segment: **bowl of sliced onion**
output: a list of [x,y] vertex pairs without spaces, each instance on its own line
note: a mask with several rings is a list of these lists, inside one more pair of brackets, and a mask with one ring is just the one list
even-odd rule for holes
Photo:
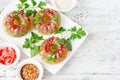
[[14,44],[10,42],[5,42],[7,43],[3,42],[5,43],[0,43],[0,67],[6,68],[13,67],[15,65],[16,65],[20,58],[20,51],[18,47]]

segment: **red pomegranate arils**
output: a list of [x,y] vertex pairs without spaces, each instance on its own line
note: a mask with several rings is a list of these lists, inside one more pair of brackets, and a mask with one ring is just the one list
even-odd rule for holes
[[45,44],[45,52],[48,53],[49,51],[49,45],[47,44]]
[[8,19],[11,19],[13,17],[10,15],[8,15]]

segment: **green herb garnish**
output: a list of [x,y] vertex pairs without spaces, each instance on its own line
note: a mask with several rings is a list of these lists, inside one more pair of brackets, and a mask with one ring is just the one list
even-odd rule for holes
[[67,30],[63,27],[60,27],[55,33],[55,34],[59,34],[66,31]]
[[18,17],[18,13],[19,12],[15,11],[13,12],[13,16]]
[[39,16],[35,16],[34,25],[40,24],[39,23],[39,21],[41,17],[39,14]]
[[9,29],[9,27],[7,26],[5,26],[5,31],[8,31]]
[[78,31],[75,25],[74,27],[73,27],[69,30],[71,33],[70,40],[73,40],[78,38],[79,39],[80,39],[86,35],[85,31],[81,28],[78,29]]
[[33,57],[37,55],[40,51],[40,49],[39,51],[40,46],[33,45],[35,46],[31,47],[31,52],[30,50],[31,57]]
[[31,57],[33,57],[37,54],[39,54],[37,53],[41,50],[39,50],[39,46],[35,45],[36,43],[42,40],[44,40],[43,37],[44,36],[39,36],[39,35],[33,32],[31,32],[31,37],[30,38],[26,38],[24,44],[23,43],[23,48],[29,49],[28,48],[32,51],[30,51]]
[[29,0],[19,0],[20,2],[20,4],[17,4],[17,6],[18,10],[22,10],[23,11],[29,16],[35,16],[36,12],[37,12],[36,9],[38,8],[42,9],[43,7],[47,5],[47,3],[42,1],[41,0],[37,6],[37,2],[35,0],[31,0],[32,7],[29,3],[26,2]]
[[69,38],[71,40],[78,39],[76,38],[80,39],[86,35],[86,32],[82,29],[84,28],[79,28],[78,30],[76,26],[72,27],[71,29],[67,30],[65,28],[61,27],[54,33],[56,34],[60,34],[66,31],[72,32],[71,33],[71,34]]
[[40,9],[44,9],[42,8],[47,5],[47,3],[42,1],[38,4],[38,6]]
[[18,10],[24,10],[30,6],[27,2],[27,0],[18,0],[22,3],[18,4],[17,5]]
[[58,16],[54,16],[52,17],[53,21],[59,21],[59,17]]
[[23,4],[17,4],[18,11],[19,10],[23,10]]
[[27,7],[31,6],[27,3],[24,4],[25,8],[29,8]]
[[56,55],[55,54],[51,54],[47,56],[47,60],[50,61],[54,62],[56,58]]
[[63,39],[65,45],[69,51],[72,51],[72,45],[70,40],[68,39]]
[[33,15],[31,14],[35,15],[33,10],[26,10],[26,14],[29,16]]
[[31,37],[30,38],[26,38],[24,45],[23,43],[23,48],[30,48],[37,42],[41,40],[45,40],[43,38],[43,36],[39,36],[39,35],[33,32],[31,32]]
[[43,36],[39,36],[39,35],[33,32],[30,33],[32,34],[31,41],[33,43],[35,43],[41,40],[45,40],[43,38]]
[[19,0],[22,4],[26,2],[28,0]]
[[35,0],[31,0],[32,5],[35,6],[37,4]]

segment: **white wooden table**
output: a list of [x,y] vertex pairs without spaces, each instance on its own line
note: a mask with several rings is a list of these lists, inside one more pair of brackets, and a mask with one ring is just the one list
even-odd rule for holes
[[[78,0],[77,5],[73,10],[66,13],[63,13],[66,15],[77,23],[79,24],[89,31],[89,33],[90,33],[88,37],[76,53],[64,67],[55,75],[50,74],[49,72],[45,70],[43,80],[120,80],[120,0]],[[14,68],[4,69],[0,69],[0,80],[18,80],[18,78],[16,76],[16,67],[12,67]],[[10,0],[0,0],[0,10],[4,10],[2,9],[10,2]],[[23,54],[21,58],[21,60],[22,60],[28,57]]]

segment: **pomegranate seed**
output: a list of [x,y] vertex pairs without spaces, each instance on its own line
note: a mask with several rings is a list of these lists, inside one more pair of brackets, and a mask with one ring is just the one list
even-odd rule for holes
[[8,19],[11,19],[13,17],[10,15],[8,15]]
[[52,10],[48,10],[48,14],[53,15],[53,11]]
[[47,44],[45,44],[45,52],[48,53],[49,51],[49,45]]
[[60,46],[61,49],[64,49],[64,45],[62,43]]
[[19,15],[22,16],[23,16],[24,12],[23,11],[19,11]]
[[41,22],[39,22],[39,26],[42,26],[44,24]]
[[14,31],[17,27],[18,26],[13,25],[10,27],[13,28]]
[[8,24],[7,20],[5,23],[5,26],[9,25]]

